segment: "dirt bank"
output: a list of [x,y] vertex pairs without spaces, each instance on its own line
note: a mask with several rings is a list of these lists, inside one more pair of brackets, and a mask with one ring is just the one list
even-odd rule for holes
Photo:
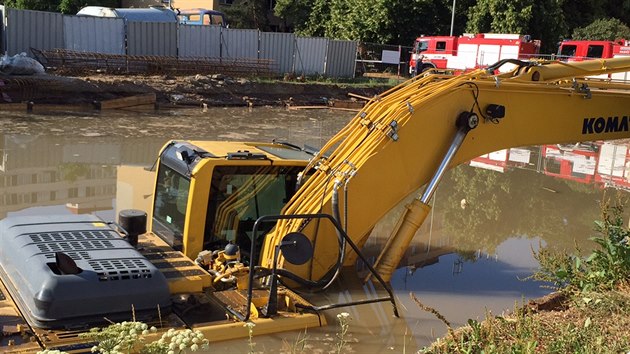
[[348,92],[367,97],[371,97],[384,91],[388,86],[365,86],[313,83],[306,83],[294,81],[284,81],[264,82],[250,79],[225,77],[219,74],[211,75],[177,76],[125,76],[99,75],[75,77],[47,74],[34,76],[0,76],[0,91],[2,95],[0,102],[16,102],[31,101],[35,103],[58,104],[78,104],[124,97],[155,92],[158,105],[199,106],[203,104],[210,106],[240,106],[279,105],[322,105],[331,100],[349,100]]

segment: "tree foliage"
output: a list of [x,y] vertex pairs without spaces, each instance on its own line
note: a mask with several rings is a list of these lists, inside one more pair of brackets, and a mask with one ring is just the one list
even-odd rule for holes
[[[325,36],[338,39],[346,39],[387,44],[409,44],[420,35],[448,35],[450,31],[452,0],[312,0],[277,0],[276,15],[294,22],[295,33],[306,36]],[[630,21],[630,0],[457,0],[453,34],[493,32],[527,34],[542,41],[541,53],[552,53],[556,51],[558,42],[569,37],[575,28],[587,26],[597,19],[614,16],[626,24]]]
[[468,16],[467,31],[471,33],[491,32],[502,33],[522,33],[528,29],[528,24],[532,17],[533,4],[533,0],[479,0],[477,4],[470,9]]
[[7,7],[19,9],[24,9],[42,11],[50,11],[57,12],[58,3],[50,1],[30,0],[5,0],[3,4]]
[[86,6],[96,6],[115,7],[119,7],[119,0],[51,0],[47,1],[37,0],[4,0],[4,5],[11,8],[32,10],[54,12],[60,12],[66,14],[75,14],[82,8]]
[[[275,10],[278,17],[287,16],[294,20],[295,32],[305,36],[325,36],[338,39],[359,40],[369,42],[396,44],[408,44],[421,34],[429,35],[448,32],[450,27],[451,1],[447,0],[318,0],[310,2],[303,0],[294,1],[288,0],[278,0]],[[456,18],[459,22],[458,30],[462,30],[466,4],[474,2],[473,0],[459,0],[462,4],[459,8]]]
[[311,0],[277,0],[274,10],[274,14],[285,21],[285,23],[289,23],[294,24],[295,27],[300,27],[308,21],[313,8]]
[[542,52],[554,52],[559,41],[566,36],[567,29],[564,19],[564,11],[562,7],[562,0],[481,0],[469,10],[466,30],[471,33],[482,33],[486,32],[528,34],[533,38],[542,40]]
[[584,27],[576,28],[573,32],[572,39],[579,40],[587,39],[594,40],[607,40],[611,41],[622,38],[630,39],[630,28],[619,20],[615,18],[610,18],[606,19],[599,19]]
[[267,16],[267,0],[245,0],[236,2],[230,7],[225,9],[225,12],[229,20],[230,27],[236,28],[257,29],[264,31],[269,30],[269,20]]

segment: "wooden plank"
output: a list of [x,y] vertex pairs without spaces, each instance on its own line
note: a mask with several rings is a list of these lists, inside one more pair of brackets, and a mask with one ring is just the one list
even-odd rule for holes
[[135,106],[122,108],[120,110],[132,112],[141,112],[152,111],[157,109],[157,105],[155,103],[151,104],[139,105]]
[[310,109],[327,109],[331,107],[323,105],[317,106],[293,106],[289,105],[286,107],[290,110]]
[[339,110],[344,111],[359,112],[360,110],[361,109],[341,108],[329,106],[289,106],[291,105],[287,106],[287,109],[291,110],[310,109],[322,109]]
[[26,112],[30,110],[30,107],[31,103],[27,102],[24,102],[20,103],[6,103],[0,104],[0,111],[19,111]]
[[366,101],[369,101],[371,98],[364,96],[349,92],[347,95],[351,97],[362,99]]
[[364,107],[365,103],[365,102],[361,101],[345,100],[332,100],[328,102],[330,103],[332,107],[337,108],[345,108],[359,110]]
[[148,93],[144,94],[102,101],[98,105],[99,109],[103,110],[110,109],[117,109],[131,107],[135,106],[150,105],[155,105],[156,99],[156,93]]
[[72,105],[64,104],[66,105],[46,104],[34,104],[34,102],[31,106],[30,112],[35,113],[63,112],[80,112],[93,111],[95,107],[93,104],[76,104]]

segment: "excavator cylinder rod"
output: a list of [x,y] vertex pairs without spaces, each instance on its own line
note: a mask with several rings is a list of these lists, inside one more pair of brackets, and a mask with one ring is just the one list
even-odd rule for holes
[[445,156],[421,197],[420,200],[423,204],[427,204],[434,193],[437,187],[448,167],[451,161],[461,146],[468,132],[476,127],[478,123],[478,117],[475,113],[463,112],[458,118],[457,123],[458,129],[452,143]]

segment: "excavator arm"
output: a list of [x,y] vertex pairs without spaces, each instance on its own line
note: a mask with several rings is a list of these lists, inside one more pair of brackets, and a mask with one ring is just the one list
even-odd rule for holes
[[[282,211],[286,215],[324,213],[334,215],[355,244],[363,246],[376,222],[409,194],[418,193],[417,197],[410,203],[376,262],[376,269],[385,280],[389,280],[414,235],[430,210],[429,201],[442,175],[446,170],[483,154],[510,147],[585,141],[618,139],[630,137],[629,125],[630,109],[630,84],[586,78],[587,76],[630,71],[630,57],[567,64],[560,62],[530,63],[516,62],[517,66],[510,73],[494,75],[495,67],[455,77],[432,75],[414,78],[372,99],[350,123],[329,141],[311,161],[305,170],[316,170],[302,185]],[[288,219],[279,221],[274,232],[266,237],[262,258],[263,262],[273,259],[273,247],[280,243],[283,235],[298,231],[304,233],[312,242],[315,250],[313,260],[301,266],[284,264],[285,268],[305,279],[322,279],[338,263],[340,248],[332,226],[317,220]],[[357,259],[349,251],[342,261],[350,266]],[[418,192],[422,185],[428,185],[422,194]]]

